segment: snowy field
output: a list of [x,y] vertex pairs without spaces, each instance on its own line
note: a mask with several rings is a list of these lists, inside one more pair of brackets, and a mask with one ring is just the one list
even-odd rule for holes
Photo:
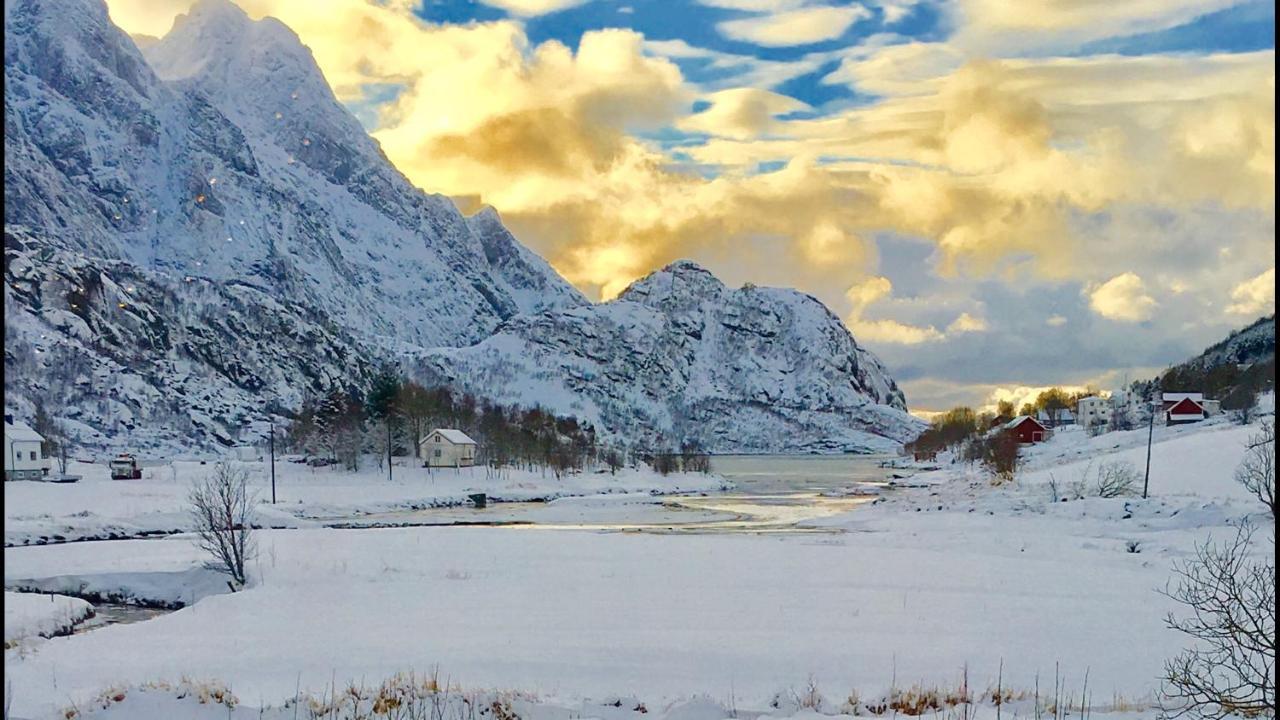
[[[187,537],[6,548],[5,583],[104,593],[129,589],[137,600],[184,597],[190,606],[147,621],[42,641],[21,656],[5,653],[15,717],[53,717],[74,703],[88,717],[259,717],[292,717],[288,702],[300,693],[323,697],[352,682],[372,688],[398,672],[437,677],[443,685],[480,692],[485,704],[502,697],[522,718],[639,717],[704,720],[756,715],[875,714],[876,700],[911,686],[956,690],[964,677],[974,697],[1000,684],[1015,693],[1006,715],[1032,717],[1037,684],[1044,700],[1058,679],[1078,704],[1087,671],[1090,712],[1113,718],[1151,717],[1162,663],[1185,645],[1162,621],[1173,604],[1156,591],[1168,582],[1172,565],[1209,537],[1227,537],[1246,515],[1269,529],[1270,517],[1235,484],[1232,474],[1256,428],[1215,422],[1156,430],[1149,497],[1054,499],[1049,480],[1063,492],[1103,462],[1128,460],[1142,473],[1147,430],[1088,437],[1072,430],[1029,452],[1020,480],[994,488],[977,469],[957,465],[914,477],[923,487],[886,492],[875,502],[807,522],[823,533],[673,535],[528,527],[405,528],[347,530],[313,527],[261,531],[251,586],[238,594],[222,591]],[[371,509],[408,501],[387,495],[309,500],[295,516],[319,513],[329,503]],[[586,499],[568,502],[580,512],[599,506],[613,520],[644,504]],[[6,486],[7,514],[24,517],[41,511],[16,505]],[[232,710],[209,695],[211,687],[239,701]]]
[[[271,505],[270,467],[265,462],[232,462],[247,471],[259,502],[258,520],[267,527],[295,527],[315,525],[314,519],[352,518],[367,514],[466,504],[469,493],[486,492],[492,502],[543,500],[574,496],[626,493],[667,494],[720,490],[724,481],[712,475],[678,474],[663,476],[649,470],[623,469],[614,474],[603,472],[573,474],[557,479],[551,471],[505,470],[497,474],[484,468],[436,469],[396,465],[389,482],[386,470],[368,459],[358,473],[327,467],[315,468],[276,459],[276,505]],[[70,462],[67,473],[83,477],[78,483],[5,482],[5,546],[14,546],[91,539],[116,539],[179,532],[189,528],[186,506],[190,484],[214,470],[213,463],[182,461],[144,468],[141,480],[110,480],[107,465]]]

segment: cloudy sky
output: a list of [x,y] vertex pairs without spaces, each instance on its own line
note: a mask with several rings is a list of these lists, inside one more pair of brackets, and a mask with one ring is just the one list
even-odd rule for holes
[[[1269,0],[488,0],[238,0],[252,16],[278,16],[308,43],[338,96],[354,110],[400,170],[424,189],[454,196],[465,209],[494,204],[513,231],[589,295],[607,300],[636,278],[678,257],[700,261],[733,286],[746,282],[797,287],[822,299],[887,363],[918,411],[1021,395],[1048,384],[1112,386],[1146,376],[1274,309],[1274,10]],[[191,0],[108,0],[114,20],[133,34],[163,35]]]

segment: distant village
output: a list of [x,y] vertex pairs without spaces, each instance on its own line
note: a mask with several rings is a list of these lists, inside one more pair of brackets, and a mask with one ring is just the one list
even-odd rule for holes
[[994,412],[978,412],[966,407],[958,407],[934,418],[929,428],[913,441],[904,445],[904,452],[918,461],[935,461],[939,452],[958,449],[967,442],[973,446],[970,459],[978,459],[997,451],[993,448],[1001,441],[1013,447],[1038,444],[1049,440],[1056,429],[1068,426],[1080,427],[1092,436],[1114,431],[1129,430],[1145,424],[1175,425],[1200,422],[1229,410],[1246,423],[1258,398],[1255,391],[1229,392],[1223,400],[1207,397],[1203,391],[1161,391],[1157,400],[1145,401],[1140,389],[1118,390],[1109,393],[1091,389],[1073,393],[1051,387],[1017,410],[1011,401],[1001,401]]

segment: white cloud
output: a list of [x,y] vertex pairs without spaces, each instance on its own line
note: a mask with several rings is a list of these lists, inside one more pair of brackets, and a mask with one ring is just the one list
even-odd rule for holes
[[480,0],[485,4],[505,10],[512,14],[524,17],[531,17],[555,12],[582,4],[585,0]]
[[1102,284],[1087,290],[1090,306],[1095,312],[1105,318],[1121,322],[1140,322],[1150,319],[1158,305],[1157,301],[1146,293],[1145,284],[1139,276],[1130,271],[1116,276]]
[[784,47],[810,44],[841,37],[857,20],[869,18],[872,13],[863,6],[836,7],[821,5],[769,13],[759,16],[721,22],[717,26],[720,33],[728,38],[770,47]]
[[987,322],[984,318],[972,316],[967,312],[962,312],[946,329],[946,334],[957,334],[973,332],[985,332],[988,328]]
[[1059,315],[1051,315],[1046,321],[1046,325],[1053,327],[1060,327],[1066,324],[1069,320],[1065,316]]
[[1231,295],[1232,304],[1227,308],[1228,313],[1250,316],[1258,316],[1275,312],[1275,269],[1274,267],[1253,278],[1242,282],[1233,289]]

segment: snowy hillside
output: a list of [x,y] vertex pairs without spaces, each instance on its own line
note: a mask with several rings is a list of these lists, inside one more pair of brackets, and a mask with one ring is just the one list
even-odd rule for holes
[[924,424],[906,413],[903,395],[875,356],[859,346],[841,322],[816,299],[792,290],[749,287],[730,290],[706,270],[690,262],[677,262],[638,281],[610,303],[511,319],[490,339],[469,348],[433,351],[419,362],[422,374],[513,403],[539,403],[562,413],[575,415],[660,450],[691,438],[710,451],[889,450],[918,433]]
[[1246,364],[1274,358],[1275,350],[1275,316],[1271,315],[1260,319],[1240,330],[1232,333],[1224,340],[1207,349],[1199,356],[1184,364],[1208,369],[1227,363]]
[[465,218],[447,197],[422,193],[400,174],[331,91],[309,50],[276,19],[252,20],[228,0],[202,0],[143,50],[110,22],[102,0],[16,0],[5,4],[6,406],[27,417],[38,400],[70,420],[81,444],[139,448],[196,441],[206,447],[254,438],[270,407],[294,408],[305,394],[364,385],[373,367],[406,357],[430,379],[452,380],[481,397],[540,404],[591,421],[609,436],[651,444],[688,437],[716,450],[889,450],[920,429],[885,370],[818,301],[796,292],[771,289],[729,290],[703,270],[680,264],[638,282],[615,302],[594,306],[507,230],[492,208]]

